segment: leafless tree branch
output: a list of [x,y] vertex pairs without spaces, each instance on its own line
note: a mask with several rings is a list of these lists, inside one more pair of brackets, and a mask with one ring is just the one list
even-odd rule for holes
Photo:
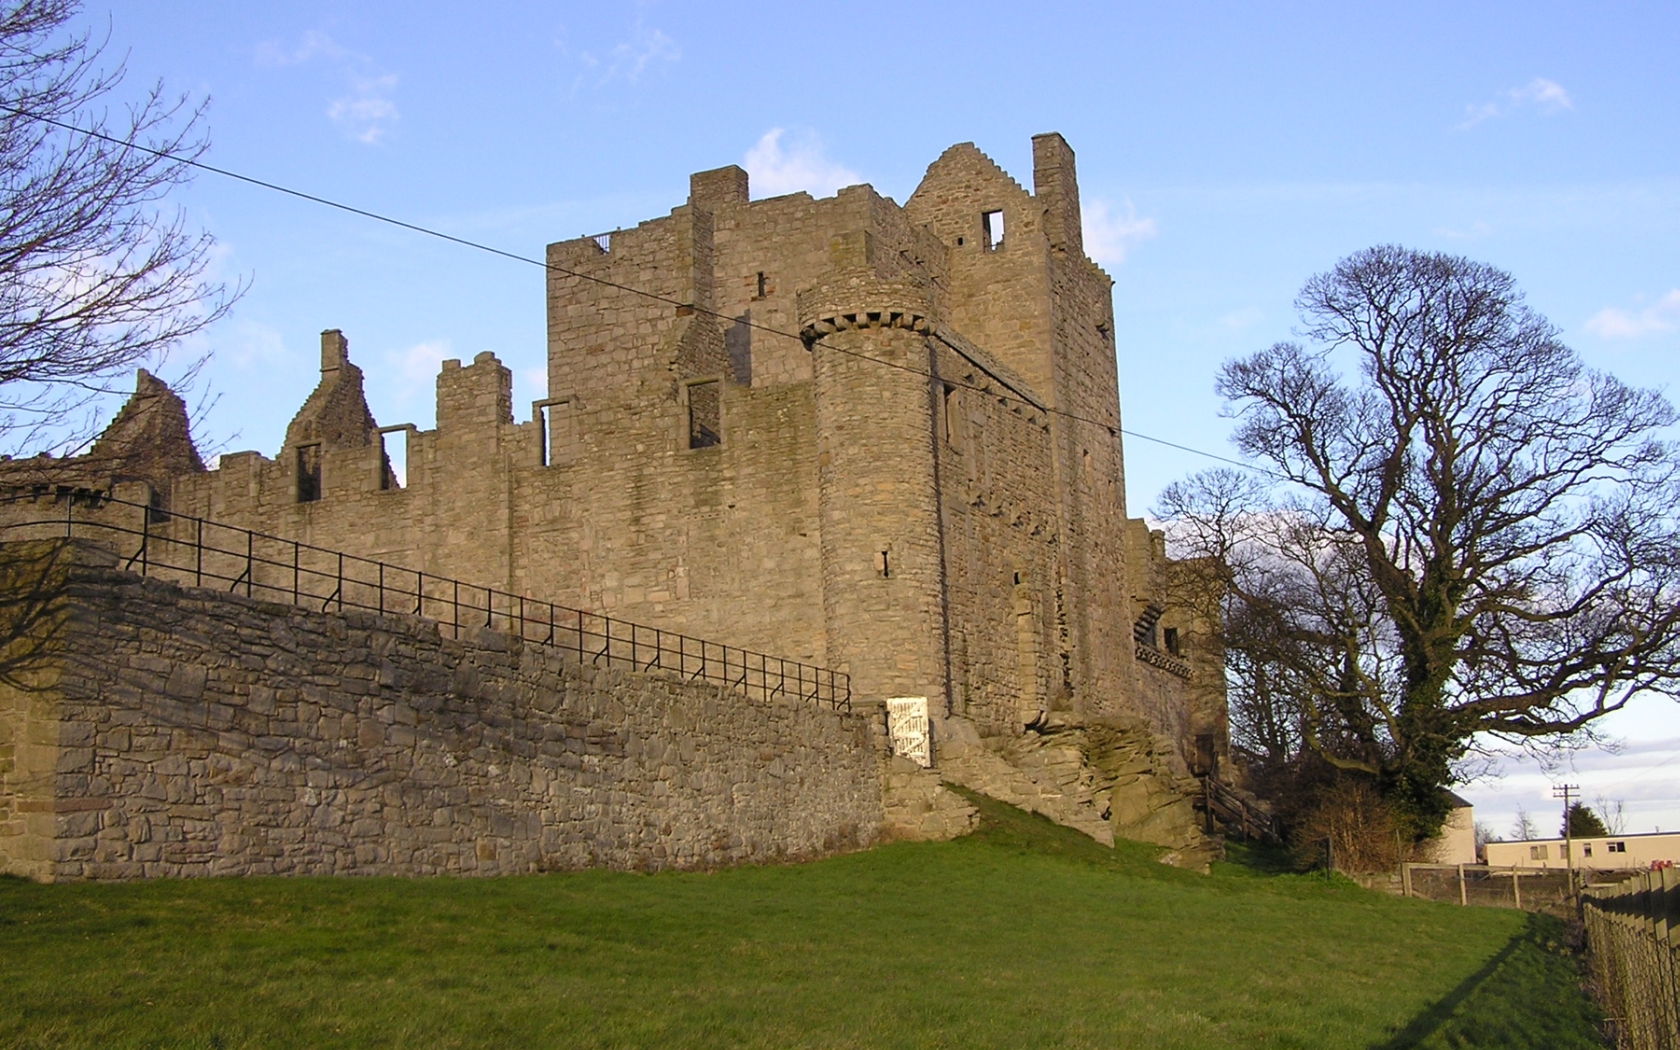
[[[1426,832],[1446,814],[1441,792],[1477,734],[1541,741],[1577,733],[1642,693],[1674,693],[1680,679],[1680,457],[1665,435],[1677,416],[1664,397],[1587,369],[1502,271],[1458,257],[1383,246],[1355,254],[1307,282],[1298,300],[1304,344],[1282,343],[1224,366],[1217,385],[1240,419],[1235,441],[1247,455],[1269,461],[1292,483],[1283,490],[1233,471],[1211,471],[1171,486],[1160,501],[1177,554],[1219,567],[1236,739],[1258,750],[1311,750],[1334,768],[1366,774]],[[1351,358],[1358,366],[1352,382],[1336,366]]]

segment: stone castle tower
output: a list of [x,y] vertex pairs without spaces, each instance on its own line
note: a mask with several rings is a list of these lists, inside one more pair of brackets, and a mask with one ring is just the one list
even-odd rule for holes
[[[491,354],[442,364],[435,431],[375,423],[341,333],[323,334],[321,383],[291,424],[278,458],[239,452],[202,471],[183,429],[147,480],[150,502],[190,514],[849,672],[854,698],[925,697],[938,735],[1006,737],[1047,721],[1141,716],[1200,765],[1226,746],[1218,655],[1199,644],[1195,621],[1160,597],[1161,539],[1126,514],[1110,278],[1083,253],[1074,153],[1058,134],[1035,136],[1031,193],[969,143],[945,150],[903,206],[860,184],[821,200],[802,193],[755,201],[738,166],[695,174],[686,203],[634,228],[548,246],[548,396],[515,422],[509,371]],[[406,442],[406,479],[391,471],[390,443]]]

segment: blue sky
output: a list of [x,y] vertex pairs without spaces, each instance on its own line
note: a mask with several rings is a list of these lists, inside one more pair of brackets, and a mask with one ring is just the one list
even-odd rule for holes
[[[1300,283],[1355,249],[1384,241],[1457,252],[1507,268],[1592,365],[1673,393],[1680,368],[1680,7],[1671,3],[1154,4],[292,3],[281,5],[135,0],[84,13],[128,61],[133,89],[154,78],[211,102],[212,163],[533,256],[549,241],[636,223],[682,203],[689,172],[737,162],[749,168],[757,196],[866,181],[901,202],[943,147],[969,139],[1030,185],[1030,135],[1057,129],[1077,150],[1090,246],[1114,277],[1124,419],[1129,430],[1228,455],[1227,425],[1211,387],[1218,363],[1288,337]],[[544,328],[541,271],[205,175],[178,199],[220,242],[221,271],[254,282],[238,308],[194,348],[215,352],[206,378],[219,397],[198,431],[209,451],[277,450],[287,420],[314,384],[319,330],[345,329],[380,423],[430,424],[437,361],[492,349],[515,370],[519,402],[541,397]],[[1629,742],[1621,755],[1585,751],[1557,774],[1626,799],[1630,831],[1680,827],[1680,706],[1652,697],[1609,729]],[[1129,505],[1144,513],[1163,485],[1207,462],[1133,436],[1127,443]],[[1506,828],[1517,805],[1549,813],[1548,773],[1514,763],[1504,779],[1466,789],[1491,823]]]

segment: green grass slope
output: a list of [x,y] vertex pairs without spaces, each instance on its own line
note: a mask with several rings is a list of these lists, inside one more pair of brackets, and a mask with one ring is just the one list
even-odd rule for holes
[[894,845],[811,864],[653,875],[594,872],[487,880],[259,879],[46,886],[0,879],[0,1045],[11,1047],[1033,1047],[1583,1047],[1600,1045],[1557,924],[1513,912],[1392,899],[1344,883],[1222,864],[1207,878],[1156,865],[1152,848],[1123,843],[1113,852],[1033,816],[981,799],[985,824],[976,834],[950,843]]

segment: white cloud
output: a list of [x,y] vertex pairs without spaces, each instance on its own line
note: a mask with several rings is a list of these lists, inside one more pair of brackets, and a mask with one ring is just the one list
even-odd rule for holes
[[1432,231],[1436,236],[1457,240],[1468,240],[1479,239],[1493,233],[1493,227],[1487,222],[1480,220],[1475,220],[1467,228],[1437,227]]
[[1218,323],[1221,327],[1231,331],[1239,332],[1247,329],[1264,319],[1264,314],[1260,309],[1250,306],[1226,314],[1218,318]]
[[1122,209],[1111,211],[1108,203],[1100,198],[1087,201],[1082,210],[1082,226],[1085,251],[1093,261],[1103,265],[1118,266],[1124,262],[1132,249],[1140,242],[1154,238],[1158,231],[1156,221],[1150,217],[1138,217],[1134,204],[1127,198]]
[[573,51],[561,37],[555,44],[581,68],[572,89],[584,86],[603,87],[616,81],[634,85],[651,67],[680,61],[683,53],[672,38],[657,28],[649,28],[639,16],[631,31],[631,37],[601,52],[582,50]]
[[395,89],[398,78],[393,73],[377,77],[357,78],[353,80],[353,93],[335,100],[329,107],[327,115],[344,133],[365,144],[377,144],[385,135],[390,125],[398,119],[399,113],[395,104],[389,96]]
[[539,400],[547,397],[548,381],[548,374],[546,366],[540,366],[527,369],[518,373],[519,380],[538,396],[529,400]]
[[204,337],[209,349],[213,349],[217,357],[230,362],[241,371],[264,370],[300,363],[302,359],[287,347],[279,330],[272,325],[249,319],[231,319],[218,327],[213,337]]
[[344,47],[323,32],[312,30],[304,33],[295,45],[285,45],[277,41],[266,41],[256,48],[255,55],[258,65],[274,68],[302,65],[320,59],[330,64],[349,87],[349,92],[333,100],[326,109],[326,116],[342,133],[359,142],[373,146],[381,142],[400,115],[392,96],[398,84],[397,74],[380,72],[370,57]]
[[1552,80],[1537,76],[1527,84],[1510,89],[1491,102],[1466,107],[1466,119],[1457,127],[1462,130],[1472,127],[1488,119],[1503,116],[1522,108],[1533,107],[1546,116],[1573,109],[1573,99],[1564,87]]
[[1551,80],[1537,77],[1527,85],[1512,90],[1509,94],[1516,103],[1533,103],[1546,112],[1554,112],[1573,108],[1573,102],[1569,94],[1562,86]]
[[259,65],[270,67],[281,67],[305,63],[316,57],[324,57],[336,60],[355,56],[334,41],[325,33],[315,30],[305,31],[296,45],[286,46],[277,41],[266,41],[258,45],[255,54]]
[[1669,292],[1656,302],[1641,309],[1631,310],[1609,307],[1602,309],[1587,320],[1584,326],[1589,332],[1607,339],[1630,339],[1673,330],[1680,325],[1680,288]]
[[383,356],[388,367],[384,374],[390,393],[399,406],[406,408],[418,393],[435,389],[435,380],[441,369],[441,362],[453,356],[452,343],[448,338],[424,341],[399,351],[389,351]]
[[744,160],[752,188],[760,196],[775,196],[805,190],[818,197],[831,195],[840,188],[862,182],[860,174],[825,158],[820,138],[808,133],[786,148],[781,144],[785,129],[777,127],[766,132],[746,154]]

